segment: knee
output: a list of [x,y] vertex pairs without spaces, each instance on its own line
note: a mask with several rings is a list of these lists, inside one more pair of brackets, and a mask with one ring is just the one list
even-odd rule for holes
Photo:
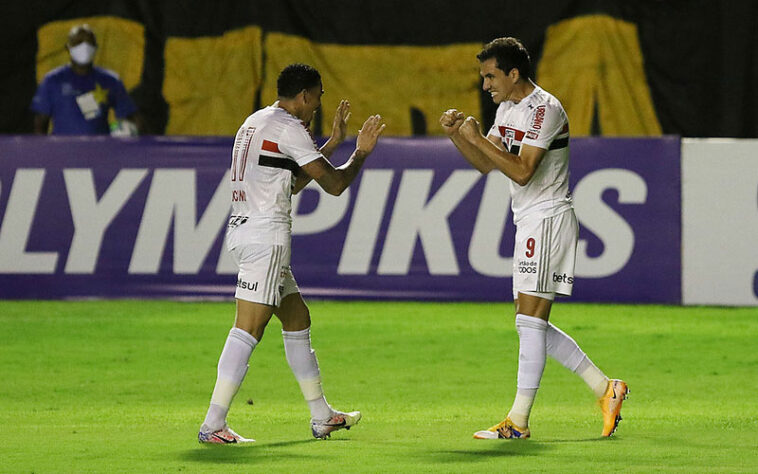
[[289,330],[295,331],[307,329],[311,326],[310,312],[307,307],[303,311],[297,314],[290,322],[291,329]]
[[246,324],[243,324],[239,321],[235,322],[235,327],[236,327],[245,331],[255,338],[259,343],[263,336],[266,326],[267,325],[257,322],[250,322]]

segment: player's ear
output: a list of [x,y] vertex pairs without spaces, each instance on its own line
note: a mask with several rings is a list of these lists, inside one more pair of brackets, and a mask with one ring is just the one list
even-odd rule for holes
[[518,69],[516,68],[512,68],[509,73],[508,75],[509,77],[514,83],[518,81],[520,77],[520,73]]

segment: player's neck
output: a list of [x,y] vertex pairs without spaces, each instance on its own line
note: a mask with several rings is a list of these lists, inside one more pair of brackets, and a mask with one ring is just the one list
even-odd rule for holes
[[512,95],[507,99],[514,103],[518,103],[522,100],[527,97],[533,92],[537,85],[529,79],[525,81],[519,81],[515,86]]
[[282,109],[283,109],[291,115],[299,120],[304,121],[301,117],[301,109],[295,101],[280,98],[274,105]]

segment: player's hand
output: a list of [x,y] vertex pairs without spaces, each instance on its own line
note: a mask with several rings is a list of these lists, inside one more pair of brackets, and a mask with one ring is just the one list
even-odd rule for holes
[[456,109],[449,109],[443,113],[439,120],[441,126],[446,135],[451,136],[457,132],[464,121],[464,114]]
[[383,122],[382,117],[378,114],[369,117],[364,123],[358,134],[356,142],[356,154],[364,157],[372,152],[378,140],[380,134],[382,133],[386,126]]
[[330,139],[335,141],[338,144],[345,140],[347,133],[347,124],[351,114],[349,100],[343,99],[337,107],[333,121],[331,135]]
[[469,116],[464,120],[462,124],[459,128],[459,132],[465,139],[469,141],[473,141],[481,136],[480,126],[477,120],[473,116]]

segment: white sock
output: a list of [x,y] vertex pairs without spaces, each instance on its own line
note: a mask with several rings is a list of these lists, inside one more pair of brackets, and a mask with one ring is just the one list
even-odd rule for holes
[[607,387],[608,379],[602,371],[596,367],[571,337],[552,324],[548,324],[546,335],[546,340],[547,354],[552,357],[566,368],[579,375],[587,384],[595,394],[598,399],[604,394]]
[[200,431],[212,432],[223,428],[226,423],[226,417],[232,400],[236,394],[248,370],[248,361],[253,350],[258,342],[254,337],[245,331],[236,327],[231,329],[227,338],[218,363],[217,378],[209,408]]
[[285,349],[286,357],[292,371],[301,388],[302,392],[311,412],[311,417],[315,420],[322,420],[331,418],[333,411],[326,401],[323,393],[318,362],[314,351],[311,347],[310,332],[310,327],[300,331],[282,331]]
[[507,415],[516,426],[523,429],[528,428],[529,415],[538,389],[518,389],[511,409]]
[[517,393],[511,410],[508,415],[515,424],[522,428],[527,428],[530,411],[539,386],[541,377],[544,370],[546,358],[546,334],[547,322],[538,318],[521,314],[516,314],[516,326],[519,336],[519,359],[517,385]]
[[598,368],[593,363],[590,359],[585,356],[585,357],[578,367],[576,372],[587,384],[591,389],[597,398],[602,397],[606,392],[609,380],[607,376]]

